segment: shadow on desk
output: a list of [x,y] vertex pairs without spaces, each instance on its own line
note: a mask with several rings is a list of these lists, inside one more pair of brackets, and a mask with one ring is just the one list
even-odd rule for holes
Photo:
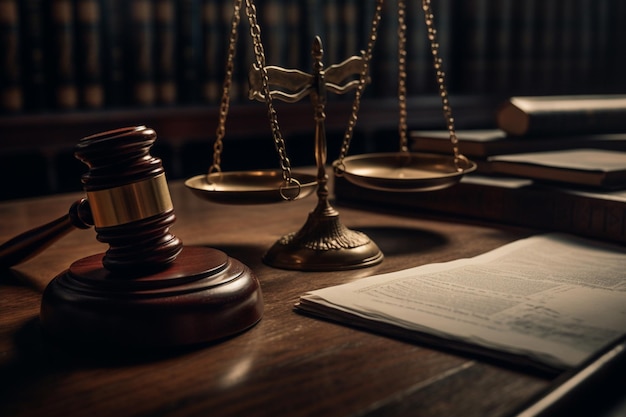
[[[413,228],[393,227],[358,227],[353,229],[364,233],[377,244],[385,256],[390,256],[416,254],[445,246],[448,242],[445,236],[437,233],[425,230]],[[264,247],[254,244],[244,244],[220,243],[218,242],[209,246],[218,249],[239,260],[245,264],[253,268],[258,264],[270,246]]]
[[38,317],[35,317],[25,323],[15,334],[15,344],[17,348],[17,354],[13,360],[8,362],[5,367],[0,366],[0,386],[11,380],[9,376],[13,370],[19,373],[25,370],[33,369],[38,373],[44,374],[55,369],[81,369],[97,367],[120,367],[145,363],[152,363],[180,356],[221,343],[238,335],[237,334],[221,339],[192,345],[159,349],[114,350],[104,347],[99,347],[91,345],[73,344],[58,341],[46,334],[42,328]]
[[358,229],[368,235],[379,247],[386,256],[416,253],[443,246],[447,243],[447,239],[442,235],[425,230],[395,227],[367,227]]

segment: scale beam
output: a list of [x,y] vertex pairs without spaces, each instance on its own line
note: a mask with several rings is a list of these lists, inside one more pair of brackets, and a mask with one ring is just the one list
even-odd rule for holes
[[315,126],[315,154],[317,170],[318,196],[318,204],[310,214],[306,223],[298,232],[289,234],[278,240],[264,256],[264,261],[269,265],[286,269],[309,270],[338,270],[365,267],[380,263],[383,259],[383,254],[374,242],[361,232],[351,230],[341,223],[338,212],[333,208],[328,200],[328,176],[325,169],[327,154],[327,148],[325,128],[325,107],[328,91],[339,94],[343,94],[357,87],[360,82],[359,78],[365,69],[366,62],[362,57],[354,56],[325,70],[322,62],[323,52],[321,39],[318,35],[313,42],[312,53],[314,64],[312,73],[272,66],[266,67],[270,98],[263,93],[262,69],[254,65],[249,74],[250,88],[249,98],[264,101],[275,98],[290,103],[296,102],[308,96],[311,100],[314,114]]

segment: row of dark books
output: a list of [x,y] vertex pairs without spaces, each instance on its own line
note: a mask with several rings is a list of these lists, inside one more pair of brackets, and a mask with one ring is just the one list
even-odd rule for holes
[[[97,109],[108,107],[171,105],[200,103],[217,105],[221,98],[234,9],[233,2],[214,0],[0,0],[0,112],[27,112],[53,109],[58,110]],[[374,3],[355,0],[254,0],[267,65],[275,65],[307,71],[312,67],[311,50],[314,36],[321,35],[324,45],[324,61],[326,65],[340,62],[366,48],[374,10]],[[397,10],[395,2],[385,2],[372,68],[372,78],[382,80],[371,94],[395,95],[397,84],[398,60]],[[236,33],[235,62],[231,98],[238,101],[248,101],[247,76],[255,55],[247,11],[244,1]],[[407,11],[410,19],[408,48],[411,52],[410,69],[416,75],[429,60],[422,8],[415,2],[410,2]],[[413,94],[426,83],[420,77],[411,77],[409,88]],[[425,73],[434,92],[434,77]]]
[[[362,189],[340,178],[336,179],[335,190],[338,201],[346,203],[385,205],[411,211],[419,210],[448,214],[460,217],[492,221],[540,229],[572,232],[591,237],[626,243],[626,95],[606,95],[602,96],[565,96],[513,97],[498,108],[496,116],[497,128],[482,130],[463,130],[456,132],[459,152],[477,164],[476,171],[465,175],[457,185],[417,198],[412,193],[397,193]],[[411,135],[411,149],[416,153],[454,154],[449,131],[414,131]]]
[[[89,109],[107,107],[173,105],[192,103],[218,104],[221,93],[234,2],[213,0],[0,0],[0,112]],[[433,2],[439,47],[450,89],[457,94],[494,93],[541,90],[542,94],[579,89],[602,91],[608,88],[626,88],[626,82],[619,71],[623,66],[624,54],[608,53],[626,47],[626,28],[622,23],[626,5],[619,0],[546,2],[541,0],[440,0]],[[306,70],[311,67],[310,48],[315,34],[323,38],[326,66],[338,62],[365,49],[375,6],[374,0],[255,0],[267,64]],[[398,52],[398,22],[397,1],[385,1],[371,68],[371,85],[365,93],[375,98],[397,95]],[[433,93],[437,91],[421,5],[420,1],[408,1],[406,9],[408,92],[412,95]],[[244,6],[239,25],[233,98],[247,102],[247,73],[254,55]]]
[[[1,111],[35,111],[49,108],[71,110],[80,108],[91,109],[105,107],[167,105],[186,103],[219,103],[226,65],[226,55],[234,10],[233,3],[216,0],[0,0],[0,50],[2,66],[0,70]],[[273,0],[256,0],[258,18],[265,46],[268,64],[301,67],[309,61],[312,25],[308,18],[313,2]],[[235,78],[232,92],[235,99],[243,98],[248,68],[253,58],[252,44],[245,6],[240,12],[241,19],[237,33]],[[351,31],[357,36],[356,0],[341,3],[327,2],[338,10],[326,13],[335,17],[332,36],[337,45],[348,48],[344,35]]]
[[466,0],[457,5],[463,13],[455,19],[465,33],[465,42],[458,42],[453,48],[464,48],[460,52],[465,58],[452,68],[457,71],[462,68],[460,84],[470,92],[499,92],[506,91],[508,95],[529,94],[582,94],[593,90],[605,92],[625,89],[618,69],[624,62],[624,57],[608,52],[613,48],[626,46],[626,33],[622,22],[626,13],[626,3],[619,0],[604,0],[600,1],[580,0],[549,1],[539,0]]

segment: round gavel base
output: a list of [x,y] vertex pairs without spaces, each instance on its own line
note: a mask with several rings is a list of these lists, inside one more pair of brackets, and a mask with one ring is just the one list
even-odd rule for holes
[[41,305],[40,318],[43,329],[55,339],[104,347],[127,348],[163,348],[197,344],[227,337],[244,331],[259,321],[263,312],[263,300],[258,280],[247,266],[216,249],[201,247],[184,247],[181,253],[171,265],[165,269],[151,274],[122,275],[110,272],[102,266],[102,254],[81,259],[73,263],[70,268],[53,279],[44,292]]

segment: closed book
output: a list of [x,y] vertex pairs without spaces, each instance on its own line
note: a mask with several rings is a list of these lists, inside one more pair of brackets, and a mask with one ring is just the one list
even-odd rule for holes
[[555,135],[593,133],[626,132],[626,95],[578,95],[576,96],[546,96],[512,97],[498,108],[496,114],[497,127],[512,135],[525,135],[550,134]]
[[574,149],[566,150],[500,155],[487,158],[493,172],[508,175],[545,181],[566,183],[586,186],[606,188],[626,188],[626,152],[613,151],[596,149]]
[[[626,151],[626,133],[581,135],[515,137],[509,135],[501,129],[488,129],[478,130],[457,130],[456,134],[460,152],[467,157],[482,158],[503,154],[511,154],[555,150],[582,148],[590,148]],[[412,150],[423,152],[452,153],[453,149],[448,131],[441,130],[410,131]]]
[[412,216],[436,215],[452,217],[458,220],[479,220],[508,225],[520,226],[545,231],[560,231],[620,243],[626,243],[626,190],[585,190],[570,186],[535,183],[533,180],[502,176],[497,177],[479,174],[470,174],[464,176],[457,185],[425,194],[389,192],[362,188],[342,178],[336,178],[334,182],[334,191],[337,204],[375,209],[396,211]]

